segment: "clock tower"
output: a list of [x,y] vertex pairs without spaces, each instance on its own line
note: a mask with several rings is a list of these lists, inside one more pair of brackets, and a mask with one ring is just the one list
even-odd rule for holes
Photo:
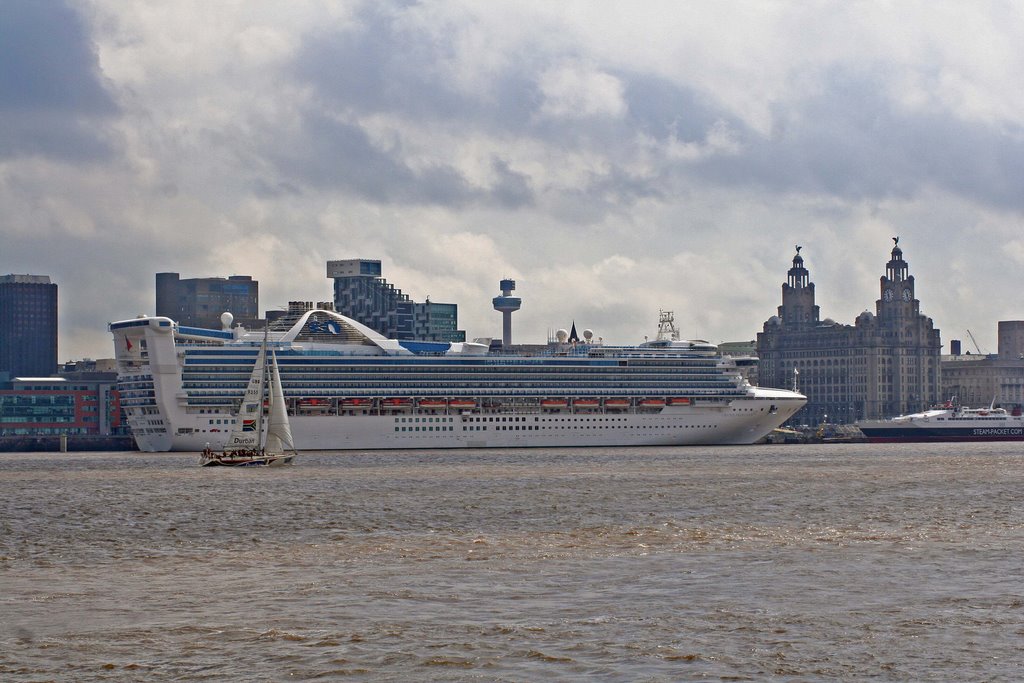
[[915,299],[914,276],[908,274],[908,264],[903,258],[903,253],[899,246],[899,237],[893,237],[894,246],[891,252],[891,258],[886,265],[886,274],[880,278],[880,299],[876,301],[876,313],[881,319],[896,318],[907,318],[919,314],[919,302]]
[[802,247],[798,245],[793,259],[792,266],[788,272],[787,282],[782,285],[782,305],[778,309],[778,315],[784,325],[792,327],[808,326],[813,327],[819,323],[819,308],[815,303],[815,284],[809,281],[809,272],[804,265],[804,261],[800,253]]

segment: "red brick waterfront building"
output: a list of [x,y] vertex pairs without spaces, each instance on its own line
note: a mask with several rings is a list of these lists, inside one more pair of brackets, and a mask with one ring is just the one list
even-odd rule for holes
[[[0,436],[50,435],[93,436],[125,435],[129,433],[126,423],[122,419],[119,397],[116,387],[116,371],[84,371],[79,368],[70,370],[60,376],[15,378],[8,384],[9,388],[0,388]],[[79,361],[83,365],[95,365],[97,361]]]

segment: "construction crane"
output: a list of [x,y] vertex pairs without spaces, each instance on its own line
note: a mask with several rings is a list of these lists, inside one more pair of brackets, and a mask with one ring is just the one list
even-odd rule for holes
[[968,328],[967,333],[975,347],[979,355],[985,355],[981,350],[978,344],[970,330]]

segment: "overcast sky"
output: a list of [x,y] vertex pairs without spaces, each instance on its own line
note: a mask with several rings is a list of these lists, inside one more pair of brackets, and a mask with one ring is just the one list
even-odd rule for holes
[[0,25],[0,273],[49,274],[59,286],[60,360],[113,356],[107,322],[155,311],[154,273],[177,270],[184,278],[249,274],[260,282],[260,310],[332,297],[325,261],[354,257],[382,259],[384,277],[418,301],[455,302],[468,337],[501,336],[501,316],[490,307],[501,277],[514,277],[525,304],[514,318],[515,341],[534,342],[573,322],[612,343],[636,342],[656,332],[658,309],[672,310],[684,335],[718,342],[752,339],[777,308],[796,244],[801,244],[823,317],[847,323],[874,306],[894,236],[898,234],[925,314],[933,318],[945,344],[971,330],[984,351],[996,352],[996,321],[1024,318],[1024,5],[1008,2],[530,2],[456,2],[4,0]]

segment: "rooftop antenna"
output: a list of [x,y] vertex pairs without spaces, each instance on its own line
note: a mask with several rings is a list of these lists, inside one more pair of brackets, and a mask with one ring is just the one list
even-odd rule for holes
[[669,340],[676,341],[680,341],[680,334],[674,324],[674,315],[672,311],[659,310],[659,327],[657,337],[657,341],[665,341]]

